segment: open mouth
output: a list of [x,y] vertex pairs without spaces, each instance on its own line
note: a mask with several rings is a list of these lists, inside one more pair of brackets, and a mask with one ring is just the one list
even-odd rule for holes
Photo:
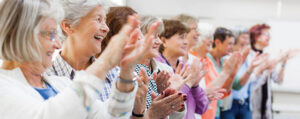
[[104,37],[100,35],[95,35],[94,37],[95,39],[100,41],[104,39]]
[[53,53],[54,52],[48,51],[46,54],[47,56],[52,57]]

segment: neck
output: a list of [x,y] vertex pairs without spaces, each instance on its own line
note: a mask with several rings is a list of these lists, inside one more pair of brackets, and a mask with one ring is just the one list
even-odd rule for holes
[[224,55],[221,54],[220,51],[219,51],[215,48],[213,49],[211,54],[218,64],[220,64],[221,59]]
[[261,45],[256,43],[254,46],[257,50],[263,50],[264,48],[265,47]]
[[171,54],[173,53],[168,53],[168,51],[164,51],[166,52],[163,52],[163,55],[167,60],[170,64],[172,68],[176,69],[176,64],[179,57],[179,56]]
[[90,64],[89,59],[90,61],[91,56],[88,56],[80,51],[80,49],[73,47],[72,43],[70,43],[70,40],[66,40],[67,43],[64,44],[70,44],[68,45],[64,45],[60,54],[63,59],[73,68],[76,70],[85,70]]
[[29,84],[34,87],[39,88],[43,88],[43,86],[42,75],[40,75],[44,72],[40,70],[42,69],[40,68],[39,67],[39,66],[35,64],[31,63],[19,63],[11,61],[4,61],[2,67],[4,69],[11,70],[16,68],[20,68],[23,73],[24,76]]

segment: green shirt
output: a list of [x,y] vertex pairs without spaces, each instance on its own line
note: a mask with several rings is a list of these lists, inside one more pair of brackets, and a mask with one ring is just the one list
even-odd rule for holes
[[[216,60],[214,58],[209,52],[207,55],[207,57],[209,57],[211,59],[214,64],[215,67],[219,75],[221,72],[223,67],[224,61],[225,58],[223,56],[220,61],[220,66],[216,65],[218,64]],[[235,77],[233,87],[233,89],[237,90],[241,88],[243,86],[241,86],[237,77]],[[219,100],[217,106],[216,117],[220,117],[220,109],[223,102],[221,101],[223,100]]]

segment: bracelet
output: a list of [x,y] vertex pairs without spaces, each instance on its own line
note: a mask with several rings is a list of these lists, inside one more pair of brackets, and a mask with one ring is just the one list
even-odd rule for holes
[[128,84],[132,84],[136,82],[136,77],[133,78],[133,80],[126,80],[119,77],[117,80],[118,80],[122,83]]
[[139,117],[144,117],[144,114],[135,114],[132,110],[132,116]]

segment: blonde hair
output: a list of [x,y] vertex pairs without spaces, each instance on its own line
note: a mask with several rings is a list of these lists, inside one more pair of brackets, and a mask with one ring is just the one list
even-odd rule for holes
[[188,26],[189,23],[193,23],[198,24],[199,20],[198,18],[197,20],[197,18],[190,15],[184,14],[180,14],[174,17],[173,18],[173,19],[181,21],[182,23]]
[[53,18],[57,20],[57,22],[61,20],[63,15],[58,13],[63,13],[61,8],[59,4],[54,0],[3,0],[0,5],[0,46],[0,58],[7,61],[26,62],[41,61],[40,50],[40,44],[39,40],[37,36],[39,32],[39,26],[41,22],[44,18]]

